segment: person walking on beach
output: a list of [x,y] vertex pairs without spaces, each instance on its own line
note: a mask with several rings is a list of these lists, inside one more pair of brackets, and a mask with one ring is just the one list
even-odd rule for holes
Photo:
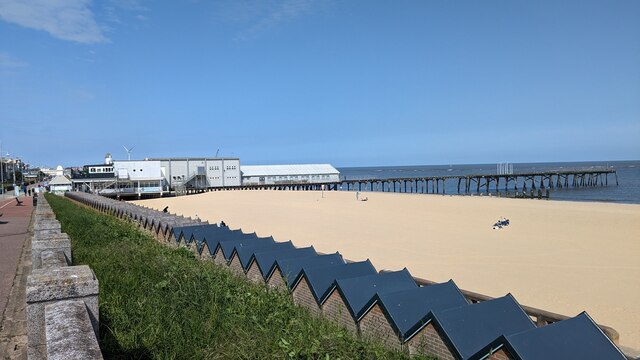
[[359,201],[360,194],[358,190],[356,193],[356,200]]

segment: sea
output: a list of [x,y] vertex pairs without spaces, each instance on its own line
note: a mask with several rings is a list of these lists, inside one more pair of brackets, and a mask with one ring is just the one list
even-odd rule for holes
[[[513,174],[537,172],[600,169],[610,168],[616,170],[617,174],[618,186],[613,175],[608,175],[608,186],[556,188],[550,190],[549,200],[623,203],[640,204],[640,160],[627,161],[567,162],[539,163],[512,163]],[[449,165],[382,166],[354,167],[339,167],[341,180],[352,180],[402,178],[447,176],[466,175],[498,174],[497,164],[453,164]],[[445,193],[451,195],[457,195],[457,181],[448,181],[446,184]]]

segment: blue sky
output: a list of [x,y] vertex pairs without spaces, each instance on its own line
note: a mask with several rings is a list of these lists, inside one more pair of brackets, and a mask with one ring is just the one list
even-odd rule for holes
[[433,1],[232,0],[228,1],[56,0],[0,0],[0,137],[2,148],[34,165],[69,166],[100,162],[107,151],[117,159],[127,158],[122,145],[134,146],[133,158],[168,156],[213,156],[219,150],[219,155],[240,157],[243,164],[331,163],[337,166],[610,160],[640,159],[640,0],[515,1],[511,0]]

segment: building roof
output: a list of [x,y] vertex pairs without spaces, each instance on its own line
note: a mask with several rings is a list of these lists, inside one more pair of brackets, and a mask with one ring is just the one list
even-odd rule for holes
[[290,175],[320,175],[339,174],[339,171],[329,164],[298,164],[296,165],[240,165],[241,171],[243,177]]
[[358,321],[364,313],[369,307],[375,295],[391,292],[410,289],[419,287],[407,269],[406,268],[400,271],[380,273],[352,278],[340,279],[336,279],[336,290],[340,292],[354,320]]
[[531,319],[520,306],[510,293],[503,297],[465,306],[433,312],[433,321],[440,330],[448,343],[452,345],[452,350],[456,353],[457,358],[468,359],[489,344],[502,335],[509,335],[536,328]]
[[[467,300],[453,281],[452,279],[445,283],[426,286],[395,292],[380,294],[375,294],[374,303],[378,303],[391,321],[391,325],[400,335],[403,342],[408,340],[426,324],[431,312],[438,311],[468,305]],[[373,307],[373,303],[367,311]]]
[[288,249],[290,250],[277,250],[261,252],[256,252],[254,255],[255,260],[260,270],[265,281],[267,280],[272,268],[275,266],[277,260],[300,258],[304,258],[318,255],[312,245],[311,247]]
[[376,274],[377,272],[375,268],[369,260],[364,261],[344,264],[340,264],[329,266],[303,266],[293,286],[294,288],[303,277],[306,279],[313,294],[318,304],[322,304],[329,295],[334,286],[336,279],[348,278],[366,275]]
[[239,158],[235,157],[175,157],[171,158],[145,158],[145,161],[188,161],[186,160],[193,161],[216,160],[239,160]]
[[339,264],[344,264],[344,259],[340,253],[337,252],[332,254],[319,255],[305,258],[283,259],[278,259],[268,275],[267,280],[277,268],[281,274],[284,277],[289,288],[292,289],[295,282],[303,267],[321,267]]
[[177,242],[179,240],[180,236],[183,236],[188,233],[189,237],[193,230],[192,228],[194,228],[202,226],[204,224],[189,224],[191,225],[174,226],[171,230],[171,231],[173,235]]
[[66,177],[67,176],[62,175],[58,175],[48,182],[49,186],[54,185],[71,185],[72,183],[73,182]]
[[240,230],[231,230],[227,227],[221,227],[219,231],[209,230],[202,234],[202,241],[206,243],[211,256],[213,255],[218,247],[221,241],[229,241],[242,238],[246,239],[246,235],[257,238],[257,234],[245,234]]
[[247,270],[251,261],[251,260],[256,252],[268,251],[277,250],[286,250],[294,248],[293,244],[290,240],[285,242],[276,242],[271,238],[266,238],[271,241],[262,241],[255,243],[248,243],[237,245],[234,250],[240,261],[243,269]]
[[199,244],[203,242],[205,234],[211,234],[218,233],[220,234],[231,231],[226,227],[220,227],[216,224],[205,224],[202,226],[193,228],[187,242],[195,241]]
[[[564,320],[548,325],[500,338],[498,342],[504,344],[510,354],[518,360],[547,359],[551,360],[562,359],[613,359],[623,360],[627,358],[621,352],[602,331],[589,316],[585,311],[576,317]],[[487,348],[477,354],[474,358],[480,358],[488,353],[491,349]],[[495,346],[499,344],[491,344]]]
[[184,238],[184,242],[186,243],[190,243],[194,234],[202,231],[207,228],[216,227],[217,227],[217,225],[205,223],[199,223],[201,224],[185,227],[182,231],[182,235]]
[[236,248],[240,248],[244,246],[252,246],[261,243],[275,243],[273,237],[260,238],[254,233],[249,234],[243,234],[235,238],[221,240],[219,243],[219,247],[221,248],[223,256],[227,261],[231,260],[231,256]]

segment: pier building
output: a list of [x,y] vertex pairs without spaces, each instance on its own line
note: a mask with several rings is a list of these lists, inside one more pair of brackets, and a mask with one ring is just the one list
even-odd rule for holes
[[173,190],[178,193],[189,190],[204,190],[210,188],[241,186],[240,163],[239,158],[233,158],[201,157],[199,158],[148,158],[147,161],[159,161],[161,173],[164,180],[164,188],[166,191]]
[[241,167],[242,175],[242,185],[269,185],[292,184],[315,184],[336,183],[340,181],[339,175],[339,171],[329,164],[299,164],[297,165],[245,165]]

